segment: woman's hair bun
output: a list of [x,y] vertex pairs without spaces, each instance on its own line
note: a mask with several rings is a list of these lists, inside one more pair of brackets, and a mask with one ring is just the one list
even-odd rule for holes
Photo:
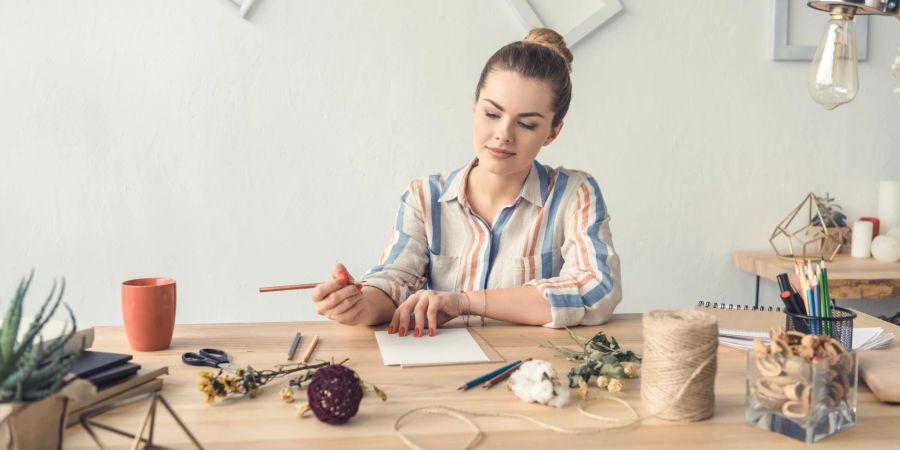
[[523,41],[541,45],[554,51],[565,60],[567,67],[571,68],[573,60],[573,56],[566,44],[563,37],[554,30],[547,28],[533,28],[523,40]]

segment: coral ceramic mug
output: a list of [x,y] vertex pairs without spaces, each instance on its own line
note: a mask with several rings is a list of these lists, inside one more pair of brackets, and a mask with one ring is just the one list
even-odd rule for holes
[[127,337],[132,349],[139,351],[154,351],[166,349],[170,345],[174,329],[176,310],[176,281],[170,278],[140,278],[123,282],[121,288],[121,302],[124,325]]

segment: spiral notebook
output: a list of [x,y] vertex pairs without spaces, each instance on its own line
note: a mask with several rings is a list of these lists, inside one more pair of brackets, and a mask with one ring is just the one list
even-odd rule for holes
[[744,336],[751,338],[749,333],[758,332],[763,332],[767,334],[771,328],[785,328],[785,316],[779,307],[758,307],[746,305],[741,305],[700,301],[696,308],[706,310],[718,318],[720,335],[724,332],[731,336],[738,337]]

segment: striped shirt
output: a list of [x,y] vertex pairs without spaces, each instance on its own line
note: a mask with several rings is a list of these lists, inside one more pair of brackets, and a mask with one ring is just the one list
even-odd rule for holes
[[402,195],[390,242],[376,265],[364,276],[364,282],[383,290],[397,305],[418,289],[454,292],[534,285],[549,303],[553,320],[544,326],[555,328],[582,324],[594,325],[607,322],[622,297],[619,260],[612,244],[608,215],[598,183],[589,175],[580,171],[545,166],[535,161],[517,198],[500,211],[491,227],[470,208],[466,198],[466,183],[474,162],[449,173],[429,176],[412,181]]

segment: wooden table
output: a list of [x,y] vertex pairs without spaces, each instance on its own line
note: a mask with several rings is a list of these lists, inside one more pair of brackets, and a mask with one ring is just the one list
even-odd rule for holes
[[[826,262],[829,280],[829,293],[833,299],[887,299],[900,298],[900,262],[890,263],[879,262],[872,258],[854,258],[846,254],[838,254],[832,262]],[[734,251],[733,257],[736,267],[757,276],[756,293],[756,306],[759,306],[759,279],[764,278],[774,281],[779,273],[788,272],[794,280],[794,268],[792,260],[783,259],[771,251]]]
[[[598,423],[579,414],[574,404],[561,409],[521,402],[503,386],[459,392],[454,389],[463,382],[499,365],[487,364],[412,368],[384,367],[371,328],[343,326],[328,322],[177,325],[172,347],[166,351],[134,354],[138,363],[168,365],[170,369],[162,393],[206,448],[318,448],[380,448],[401,449],[405,446],[393,433],[394,421],[402,414],[418,406],[445,405],[470,411],[523,413],[560,426],[590,428]],[[212,346],[228,350],[236,364],[264,368],[283,362],[294,334],[298,327],[306,336],[321,335],[321,341],[312,359],[350,359],[347,365],[388,393],[389,399],[383,403],[373,395],[364,396],[359,414],[343,426],[329,426],[312,417],[296,418],[294,405],[278,401],[278,391],[285,381],[267,386],[256,399],[238,398],[205,405],[197,386],[197,369],[179,362],[181,352]],[[755,449],[764,448],[810,449],[806,444],[745,425],[745,352],[721,346],[718,352],[715,417],[698,423],[675,423],[653,418],[630,430],[580,435],[566,435],[540,430],[520,419],[473,418],[486,435],[479,448],[535,448],[539,449],[602,448],[640,449],[673,448]],[[837,448],[896,448],[900,438],[900,407],[878,402],[867,388],[860,383],[857,425],[817,443],[816,449]],[[534,341],[549,341],[566,346],[571,343],[565,331],[529,326],[513,326],[495,322],[472,328],[508,360],[530,357],[550,360],[563,376],[573,364],[537,346]],[[467,442],[472,432],[463,424],[442,416],[419,416],[404,426],[417,444],[430,448],[457,449]],[[575,328],[580,335],[589,336],[601,329],[616,337],[623,347],[642,353],[641,315],[635,314],[617,315],[603,327]],[[130,353],[122,327],[96,327],[95,350]],[[189,440],[171,420],[160,412],[154,441],[160,445],[190,448]],[[131,405],[98,417],[101,422],[129,430],[136,429],[145,407]],[[80,426],[69,428],[65,435],[65,449],[95,448],[92,440]],[[640,379],[625,380],[625,391],[618,395],[643,413],[640,398]],[[599,402],[587,408],[594,413],[626,416],[625,409],[611,402]],[[107,444],[127,445],[127,439],[99,431]],[[600,397],[600,390],[592,387],[592,396]]]

